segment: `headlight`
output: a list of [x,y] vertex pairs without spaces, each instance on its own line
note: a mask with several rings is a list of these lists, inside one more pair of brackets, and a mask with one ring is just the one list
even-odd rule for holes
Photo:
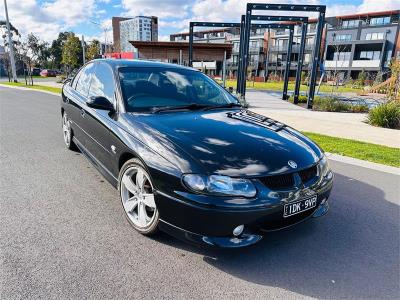
[[197,174],[185,174],[182,179],[185,186],[191,190],[198,192],[210,194],[235,196],[254,197],[256,194],[256,188],[250,180],[246,179],[238,179],[227,176],[214,175],[208,176]]
[[329,164],[327,158],[325,154],[323,154],[323,156],[320,161],[319,163],[321,175],[323,177],[331,177],[333,175],[330,169]]

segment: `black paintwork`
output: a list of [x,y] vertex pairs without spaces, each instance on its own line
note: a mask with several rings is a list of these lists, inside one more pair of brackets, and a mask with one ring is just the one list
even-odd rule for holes
[[[150,62],[122,60],[96,60],[89,63],[108,65],[113,72],[116,92],[112,110],[93,108],[94,99],[87,99],[75,90],[74,81],[65,84],[63,88],[61,110],[67,112],[72,122],[74,142],[115,188],[120,168],[126,160],[136,157],[142,160],[152,178],[156,196],[155,200],[160,213],[161,223],[160,228],[179,237],[183,237],[195,242],[228,247],[252,244],[260,239],[259,229],[272,230],[291,225],[312,216],[325,214],[328,204],[319,205],[323,199],[328,199],[333,180],[320,177],[307,185],[300,184],[288,190],[271,191],[257,178],[295,172],[288,165],[288,160],[294,160],[298,166],[296,171],[308,168],[318,163],[323,154],[319,147],[309,139],[290,127],[264,119],[240,108],[187,111],[173,111],[165,113],[126,113],[125,111],[116,71],[119,67],[155,67],[182,68],[181,66]],[[196,194],[187,190],[180,181],[183,173],[221,174],[236,177],[251,178],[257,189],[257,196],[251,199],[240,197],[220,197]],[[317,208],[284,220],[283,215],[283,204],[318,193]],[[242,237],[233,239],[232,229],[241,224],[246,224],[246,232]],[[104,99],[96,100],[104,106]]]

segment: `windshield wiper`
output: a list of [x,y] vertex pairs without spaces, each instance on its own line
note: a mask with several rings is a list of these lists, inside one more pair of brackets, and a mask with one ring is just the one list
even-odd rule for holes
[[152,110],[153,113],[156,113],[164,111],[184,110],[193,110],[202,109],[208,107],[209,105],[193,103],[190,103],[192,104],[177,106],[170,106],[158,107],[154,107]]
[[215,109],[225,108],[242,107],[242,105],[238,103],[225,103],[227,104],[219,105],[210,105],[205,108],[204,107],[204,111]]

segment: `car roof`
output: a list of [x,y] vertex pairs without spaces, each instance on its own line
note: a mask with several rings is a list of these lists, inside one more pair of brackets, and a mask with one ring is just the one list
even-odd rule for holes
[[92,61],[102,62],[106,63],[114,69],[122,67],[142,67],[147,68],[145,67],[172,68],[186,70],[197,71],[197,70],[189,67],[183,66],[177,64],[167,63],[152,61],[143,60],[129,59],[96,59]]

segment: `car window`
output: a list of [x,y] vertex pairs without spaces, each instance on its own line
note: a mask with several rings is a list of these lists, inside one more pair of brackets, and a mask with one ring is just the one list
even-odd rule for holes
[[95,71],[92,75],[92,78],[90,87],[89,96],[102,96],[114,103],[114,93],[115,89],[113,72],[109,66],[103,63],[96,63]]
[[237,100],[216,83],[207,76],[200,72],[191,70],[174,68],[159,68],[155,67],[133,68],[128,67],[119,69],[119,77],[126,111],[138,111],[149,110],[155,107],[174,106],[178,106],[190,104],[211,105],[222,105],[230,103],[237,103]]
[[73,78],[72,84],[71,85],[74,89],[76,88],[76,84],[77,84],[79,78],[83,71],[83,69],[81,69]]
[[91,63],[87,65],[79,72],[76,87],[76,91],[83,95],[85,97],[87,97],[89,92],[90,84],[91,77],[94,70],[94,65],[95,64]]

